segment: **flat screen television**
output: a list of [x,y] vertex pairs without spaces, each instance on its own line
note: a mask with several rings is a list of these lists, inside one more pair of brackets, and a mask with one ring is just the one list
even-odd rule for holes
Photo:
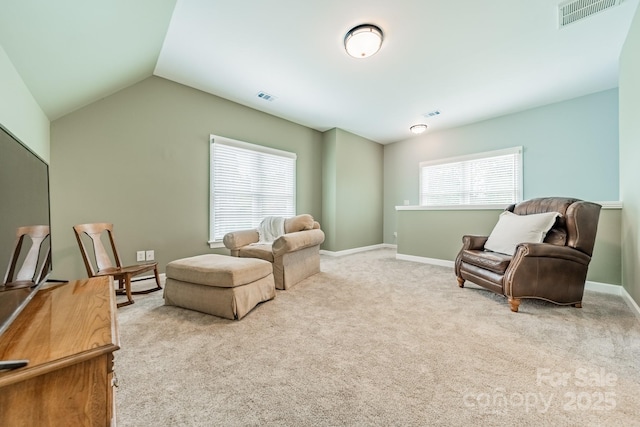
[[[50,225],[49,170],[49,165],[0,124],[0,281],[0,336],[4,333],[10,324],[25,307],[46,280],[52,268],[48,262],[48,269],[30,286],[14,288],[4,285],[6,276],[15,244],[17,228],[22,226],[41,225]],[[30,239],[26,236],[21,253],[26,253],[31,245]],[[44,254],[50,249],[51,242],[50,237],[45,241]],[[24,259],[18,259],[20,264]]]

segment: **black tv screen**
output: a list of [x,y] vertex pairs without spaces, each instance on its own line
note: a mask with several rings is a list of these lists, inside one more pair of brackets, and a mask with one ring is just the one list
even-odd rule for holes
[[[13,289],[4,285],[16,239],[17,227],[37,225],[50,225],[49,172],[48,164],[42,160],[0,124],[0,281],[0,335],[5,331],[9,324],[28,303],[52,269],[50,263],[38,283],[26,288]],[[30,239],[26,236],[18,263],[20,265],[31,244]],[[49,251],[51,242],[49,237],[45,242],[43,257]]]

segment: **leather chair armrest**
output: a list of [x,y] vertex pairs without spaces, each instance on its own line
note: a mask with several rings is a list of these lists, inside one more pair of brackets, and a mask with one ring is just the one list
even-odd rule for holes
[[562,246],[546,243],[519,243],[516,249],[512,263],[516,262],[518,258],[524,257],[526,258],[535,257],[561,259],[587,265],[589,264],[591,257],[588,255],[576,249],[566,246]]
[[464,279],[462,278],[460,268],[462,260],[462,253],[466,250],[483,250],[486,242],[489,236],[464,235],[462,238],[463,246],[457,255],[454,264],[454,270],[458,280],[460,286],[464,283]]
[[462,249],[479,250],[484,250],[484,245],[488,239],[488,236],[464,235],[462,239],[463,245]]
[[259,242],[259,233],[255,228],[250,230],[241,230],[233,232],[228,233],[224,236],[223,241],[225,247],[231,250],[236,250],[249,244]]
[[511,309],[516,312],[519,298],[526,298],[535,297],[558,303],[569,304],[581,303],[590,256],[574,248],[546,243],[522,243],[517,246],[513,259],[505,273],[503,281],[503,292],[512,302]]
[[324,242],[325,236],[323,231],[319,229],[314,229],[308,230],[285,234],[274,241],[272,247],[274,257],[281,256],[286,253],[291,252],[318,245]]

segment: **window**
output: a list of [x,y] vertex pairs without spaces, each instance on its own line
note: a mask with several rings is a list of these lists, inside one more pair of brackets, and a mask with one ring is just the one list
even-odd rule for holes
[[210,243],[221,241],[226,233],[235,230],[256,228],[265,216],[295,216],[295,204],[296,154],[211,135],[210,170]]
[[420,205],[429,206],[477,205],[511,204],[522,200],[522,146],[507,149],[464,156],[420,163]]

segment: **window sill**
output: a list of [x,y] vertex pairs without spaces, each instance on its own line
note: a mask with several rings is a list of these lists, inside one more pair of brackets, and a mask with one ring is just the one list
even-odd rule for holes
[[405,210],[409,211],[432,210],[503,210],[509,205],[472,205],[438,206],[432,206],[410,205],[403,205],[401,206],[397,206],[394,208],[398,211]]
[[225,248],[224,243],[220,241],[209,241],[208,243],[210,248],[213,249]]
[[[395,206],[396,211],[428,211],[447,210],[451,211],[468,210],[503,210],[510,205],[470,205],[448,206],[431,206],[409,205],[402,205],[400,206]],[[595,202],[602,205],[602,209],[622,209],[622,201],[608,201],[606,202]]]

